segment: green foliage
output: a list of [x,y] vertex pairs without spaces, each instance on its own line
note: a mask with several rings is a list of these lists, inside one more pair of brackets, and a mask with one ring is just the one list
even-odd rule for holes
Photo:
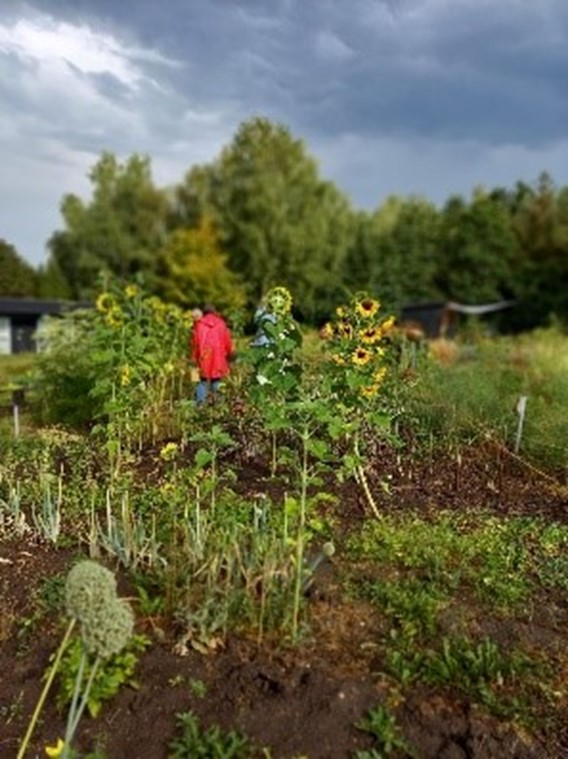
[[102,421],[104,431],[113,442],[113,454],[147,436],[158,438],[164,405],[169,406],[182,391],[186,365],[182,358],[186,352],[190,321],[177,307],[167,305],[155,297],[147,297],[135,283],[123,288],[113,282],[97,299],[96,307],[93,311],[75,312],[55,322],[46,337],[46,348],[39,360],[38,380],[41,386],[44,414],[48,421],[76,425]]
[[112,153],[103,153],[88,175],[94,191],[89,204],[74,195],[66,195],[60,205],[66,229],[54,233],[49,242],[52,259],[71,289],[73,297],[81,299],[92,297],[96,291],[98,276],[104,271],[126,280],[141,271],[152,281],[157,265],[157,255],[162,246],[166,213],[166,194],[153,185],[149,158],[133,155],[122,165]]
[[450,299],[471,303],[496,302],[516,295],[515,278],[515,260],[518,247],[510,217],[503,203],[482,191],[476,191],[470,204],[465,203],[462,198],[456,197],[449,200],[442,213],[437,279],[440,290]]
[[34,268],[30,265],[19,255],[14,247],[4,240],[0,239],[0,296],[6,296],[10,297],[21,296],[36,296],[38,287],[38,275]]
[[552,329],[512,338],[503,338],[482,341],[473,346],[459,347],[458,358],[453,364],[443,364],[432,359],[422,372],[420,380],[409,395],[407,403],[408,415],[414,419],[416,433],[427,444],[432,438],[447,446],[483,439],[488,434],[510,447],[514,444],[518,421],[515,409],[520,395],[526,395],[528,399],[520,451],[523,456],[540,465],[563,471],[568,461],[568,418],[565,412],[568,402],[568,385],[565,380],[568,369],[568,337],[558,330]]
[[[137,687],[135,676],[135,671],[139,656],[151,642],[144,635],[133,635],[122,651],[109,657],[97,668],[88,697],[86,706],[90,715],[96,718],[104,703],[112,698],[124,687]],[[59,691],[57,701],[60,708],[70,703],[72,699],[77,675],[83,653],[83,644],[80,637],[75,637],[69,645],[62,658],[58,671]],[[89,677],[94,665],[95,657],[89,657],[85,670],[85,677]]]
[[185,202],[188,221],[195,218],[196,208],[211,213],[220,232],[222,247],[227,253],[230,267],[241,275],[248,286],[251,299],[255,303],[269,287],[279,282],[294,288],[302,313],[312,315],[330,309],[330,298],[340,285],[341,269],[346,247],[352,233],[352,216],[348,202],[333,184],[320,179],[315,161],[309,156],[303,143],[293,137],[287,128],[262,118],[255,118],[241,124],[231,144],[223,150],[220,159],[212,165],[190,173],[177,193]]
[[203,729],[195,715],[190,711],[176,716],[178,730],[181,734],[169,743],[168,759],[246,759],[252,755],[252,750],[248,740],[234,731],[224,732],[217,726]]
[[221,312],[226,314],[242,309],[245,304],[245,290],[239,276],[232,272],[226,265],[227,257],[220,248],[217,233],[209,217],[204,216],[196,229],[177,229],[171,235],[162,253],[162,269],[159,287],[164,298],[184,308],[211,303]]
[[380,705],[369,711],[365,718],[357,724],[358,729],[372,736],[376,745],[371,752],[363,751],[357,752],[356,759],[372,759],[389,756],[396,751],[403,751],[407,755],[413,754],[396,723],[396,719],[388,707]]

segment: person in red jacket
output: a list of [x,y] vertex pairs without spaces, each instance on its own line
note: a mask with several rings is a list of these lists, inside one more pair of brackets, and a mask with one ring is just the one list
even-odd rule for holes
[[196,387],[196,403],[201,406],[206,400],[210,389],[214,394],[218,391],[221,381],[229,372],[229,362],[233,355],[234,349],[230,331],[225,322],[212,305],[206,304],[203,310],[203,315],[194,325],[191,338],[191,359],[198,368],[200,379]]

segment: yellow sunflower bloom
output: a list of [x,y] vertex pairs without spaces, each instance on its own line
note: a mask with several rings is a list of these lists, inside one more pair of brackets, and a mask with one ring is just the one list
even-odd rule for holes
[[125,289],[125,296],[129,299],[133,299],[138,293],[139,292],[139,288],[134,284],[129,284]]
[[380,303],[377,299],[365,298],[357,302],[355,307],[358,314],[364,318],[372,318],[378,311],[380,307]]
[[394,326],[395,322],[395,317],[390,315],[380,326],[380,330],[383,336],[391,332]]
[[360,394],[367,398],[373,398],[377,393],[379,388],[378,385],[371,385],[360,388]]
[[373,375],[373,380],[376,385],[380,385],[387,373],[387,369],[386,367],[382,367],[376,371]]
[[344,306],[340,306],[336,308],[336,313],[337,317],[341,319],[345,319],[347,315],[347,311],[345,307]]
[[351,359],[353,364],[360,366],[366,365],[370,361],[372,357],[372,353],[368,349],[363,347],[359,347],[353,352]]
[[337,364],[338,365],[343,365],[347,362],[345,362],[345,358],[339,354],[332,354],[331,358],[333,362]]
[[359,336],[362,341],[367,344],[372,344],[376,342],[381,339],[381,331],[377,328],[372,326],[360,331]]
[[124,365],[121,369],[120,382],[121,386],[125,387],[129,385],[131,380],[132,373],[130,365]]
[[106,312],[105,320],[108,326],[119,329],[123,323],[123,313],[119,306],[114,305]]
[[265,298],[269,310],[278,315],[286,315],[290,313],[293,302],[291,294],[287,288],[280,286],[278,286],[270,289]]
[[115,299],[111,294],[107,292],[103,292],[97,297],[96,304],[96,310],[102,313],[107,313],[115,304]]
[[353,327],[347,321],[341,321],[336,324],[336,333],[339,338],[344,339],[351,339],[353,336]]

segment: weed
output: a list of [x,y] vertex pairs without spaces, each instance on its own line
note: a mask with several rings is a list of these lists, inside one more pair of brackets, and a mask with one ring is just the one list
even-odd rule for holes
[[206,729],[202,728],[196,716],[191,711],[176,715],[177,726],[181,734],[169,743],[168,759],[247,759],[253,754],[248,739],[233,731],[224,732],[217,726]]
[[203,699],[207,694],[207,686],[203,681],[199,679],[191,678],[189,682],[189,687],[190,691],[196,698]]
[[[134,673],[139,654],[149,645],[149,639],[141,635],[134,635],[122,651],[104,660],[97,670],[93,680],[86,706],[91,716],[96,717],[104,702],[116,695],[123,686],[137,687]],[[70,702],[73,695],[77,673],[83,653],[83,646],[80,638],[75,638],[69,645],[61,661],[58,672],[60,688],[58,699],[58,703],[60,707]],[[87,662],[85,677],[89,676],[93,665],[92,662]]]
[[367,716],[356,725],[358,729],[372,736],[376,746],[369,752],[357,752],[356,759],[373,759],[387,756],[399,750],[409,754],[410,750],[396,723],[396,719],[387,706],[379,705],[368,712]]

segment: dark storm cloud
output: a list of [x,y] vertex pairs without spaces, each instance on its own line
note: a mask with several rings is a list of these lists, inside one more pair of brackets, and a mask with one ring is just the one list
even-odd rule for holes
[[[28,195],[37,198],[38,220],[50,216],[39,206],[50,202],[54,217],[62,193],[86,187],[84,175],[103,149],[124,156],[136,151],[150,154],[159,181],[178,181],[191,164],[213,159],[244,118],[260,113],[288,124],[321,160],[323,169],[362,205],[376,205],[388,192],[423,192],[437,199],[478,182],[506,183],[548,168],[562,181],[568,181],[565,123],[568,118],[568,2],[562,0],[234,0],[56,0],[0,3],[0,136],[4,151],[0,190],[10,201],[0,204],[0,237],[19,223],[12,212],[4,218],[3,209],[14,208],[16,192],[24,208]],[[22,214],[22,229],[33,230],[34,222]],[[45,240],[53,229],[34,232]]]

